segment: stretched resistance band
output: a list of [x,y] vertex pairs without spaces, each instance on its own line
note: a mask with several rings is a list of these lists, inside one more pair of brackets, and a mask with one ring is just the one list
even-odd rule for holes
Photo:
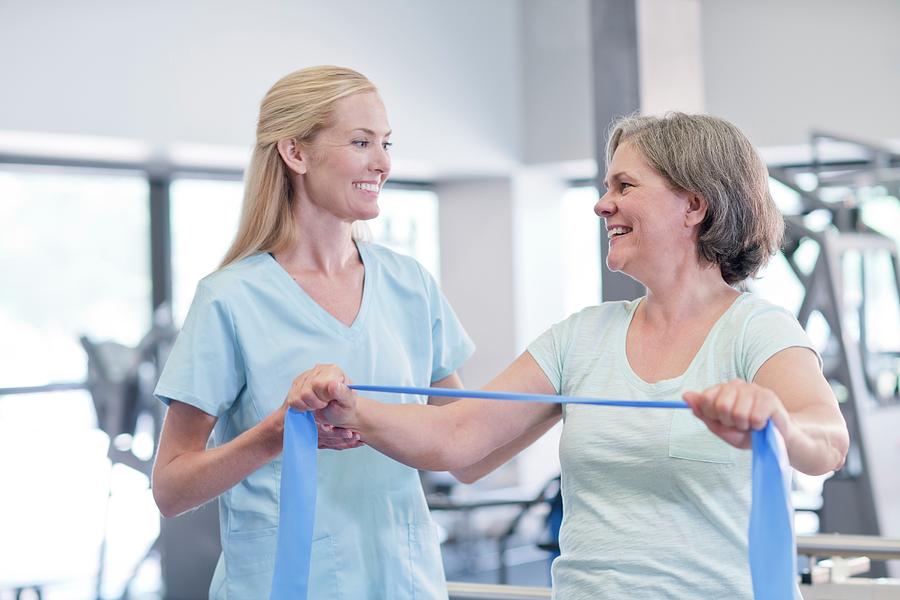
[[301,412],[291,409],[286,411],[283,438],[283,454],[280,493],[279,526],[277,540],[276,556],[270,600],[307,599],[311,549],[315,516],[317,471],[316,455],[318,444],[318,433],[312,412]]
[[[749,524],[749,560],[755,600],[794,600],[796,588],[796,549],[793,528],[793,513],[790,497],[790,473],[782,440],[769,420],[764,429],[752,431],[752,503]],[[284,457],[282,469],[278,543],[271,600],[293,599],[306,600],[315,499],[317,431],[312,414],[288,410],[285,418]],[[353,390],[430,396],[624,407],[684,409],[689,407],[684,401],[633,401],[596,398],[435,388],[358,385],[349,385]]]

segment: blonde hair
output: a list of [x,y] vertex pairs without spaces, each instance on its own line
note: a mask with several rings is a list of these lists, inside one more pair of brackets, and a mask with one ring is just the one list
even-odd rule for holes
[[724,280],[732,286],[756,274],[780,247],[784,231],[784,221],[769,192],[767,168],[747,138],[735,125],[716,117],[672,112],[662,116],[631,116],[618,119],[611,125],[606,156],[608,168],[617,147],[626,142],[638,150],[651,166],[667,179],[673,188],[697,194],[707,201],[707,215],[699,227],[698,254],[707,261],[718,265]]
[[[377,92],[376,87],[363,75],[351,69],[333,66],[317,66],[299,70],[285,76],[275,83],[262,100],[256,134],[256,142],[245,178],[243,203],[239,226],[234,240],[222,261],[221,268],[258,252],[277,252],[290,246],[295,240],[296,234],[291,207],[292,189],[289,172],[278,151],[277,144],[281,139],[294,138],[299,144],[310,143],[319,132],[330,124],[335,102],[345,97],[360,93]],[[364,237],[365,226],[354,223],[354,238]]]

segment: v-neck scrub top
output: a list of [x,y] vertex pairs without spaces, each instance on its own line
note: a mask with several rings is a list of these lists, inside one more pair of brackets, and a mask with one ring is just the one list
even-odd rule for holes
[[[294,378],[318,363],[337,363],[354,382],[426,386],[453,373],[472,353],[475,348],[437,285],[417,261],[377,245],[358,242],[357,246],[365,269],[363,298],[355,321],[348,327],[319,306],[268,253],[256,254],[226,267],[201,280],[183,327],[170,354],[154,394],[164,402],[182,401],[218,418],[213,434],[214,445],[224,444],[255,425],[282,404]],[[438,542],[417,472],[367,447],[339,451],[319,450],[316,508],[309,590],[309,599],[445,599],[447,595]],[[255,471],[219,497],[222,552],[210,588],[210,598],[235,600],[268,598],[276,552],[281,456]],[[382,402],[425,403],[424,397],[370,394]]]

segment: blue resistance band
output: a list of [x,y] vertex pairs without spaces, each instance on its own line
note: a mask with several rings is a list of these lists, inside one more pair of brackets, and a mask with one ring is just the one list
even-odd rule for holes
[[318,433],[312,412],[301,412],[291,409],[286,411],[284,428],[282,472],[280,490],[279,524],[275,562],[270,600],[306,600],[307,596],[314,521],[315,521]]
[[353,385],[347,386],[357,391],[362,391],[460,398],[470,398],[515,401],[552,403],[557,404],[577,404],[648,408],[690,408],[685,401],[638,401],[552,395],[456,389],[447,388],[407,387],[364,385]]
[[[790,475],[781,443],[770,420],[763,430],[752,431],[752,505],[749,526],[749,560],[755,600],[794,600],[796,596],[796,549],[793,528],[793,512],[790,500]],[[292,599],[306,600],[315,499],[317,431],[312,415],[289,410],[286,414],[277,554],[270,600]],[[432,396],[626,407],[651,408],[689,408],[684,401],[637,401],[439,388],[351,385],[353,390]]]

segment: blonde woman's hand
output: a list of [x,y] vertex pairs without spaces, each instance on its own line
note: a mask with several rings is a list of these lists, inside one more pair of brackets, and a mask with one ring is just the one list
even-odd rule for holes
[[357,400],[356,393],[348,387],[349,380],[341,369],[335,365],[316,365],[316,366],[296,377],[286,398],[287,407],[302,411],[315,411],[317,422],[340,428],[354,430],[354,425],[357,421]]

